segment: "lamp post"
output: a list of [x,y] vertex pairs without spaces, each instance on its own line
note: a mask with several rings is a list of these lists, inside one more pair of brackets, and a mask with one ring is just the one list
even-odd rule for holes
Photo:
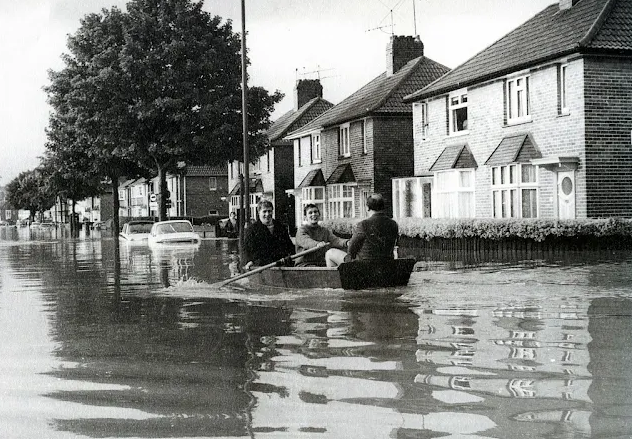
[[248,135],[248,101],[247,78],[246,41],[245,6],[245,0],[241,0],[242,35],[241,46],[242,82],[242,113],[243,135],[243,167],[244,165],[243,179],[240,175],[240,198],[243,215],[239,220],[240,224],[239,229],[239,236],[240,258],[241,263],[245,264],[243,250],[244,230],[250,222],[250,205],[249,182],[249,158]]

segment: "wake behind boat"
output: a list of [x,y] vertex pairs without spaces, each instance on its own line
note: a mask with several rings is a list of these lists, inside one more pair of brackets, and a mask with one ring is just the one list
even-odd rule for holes
[[300,289],[307,288],[339,288],[352,290],[374,288],[394,287],[407,285],[412,271],[416,262],[414,258],[404,258],[385,261],[355,261],[344,263],[337,267],[275,267],[253,274],[248,282],[253,285]]

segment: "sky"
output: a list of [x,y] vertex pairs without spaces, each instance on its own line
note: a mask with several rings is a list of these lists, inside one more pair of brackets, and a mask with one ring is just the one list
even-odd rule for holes
[[[451,68],[458,66],[549,5],[558,0],[245,0],[246,44],[251,63],[248,68],[249,86],[261,86],[271,91],[279,90],[286,95],[273,112],[273,120],[293,108],[293,88],[298,79],[320,79],[324,90],[324,98],[336,104],[385,71],[386,47],[391,35],[419,35],[424,44],[426,56]],[[37,167],[45,150],[46,130],[50,110],[43,87],[49,84],[47,71],[62,69],[61,55],[67,51],[67,36],[75,33],[84,15],[116,6],[123,10],[128,0],[0,0],[0,186],[6,185],[20,173]],[[226,20],[232,20],[234,31],[241,33],[241,0],[205,0],[203,9]]]

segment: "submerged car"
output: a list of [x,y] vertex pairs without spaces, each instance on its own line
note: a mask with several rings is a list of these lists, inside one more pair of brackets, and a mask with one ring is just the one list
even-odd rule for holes
[[201,238],[198,234],[194,232],[192,224],[186,220],[169,220],[154,223],[151,229],[148,239],[150,244],[201,244]]
[[154,221],[150,220],[132,220],[125,224],[121,230],[120,237],[128,241],[138,241],[147,240],[150,234]]

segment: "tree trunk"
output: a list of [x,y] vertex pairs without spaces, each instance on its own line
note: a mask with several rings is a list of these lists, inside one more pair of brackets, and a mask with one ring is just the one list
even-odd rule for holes
[[113,216],[112,237],[117,238],[119,233],[120,227],[120,220],[119,215],[120,203],[118,193],[118,177],[110,176],[111,181],[113,197],[112,204],[113,202]]
[[166,180],[166,175],[162,166],[158,165],[159,195],[158,199],[159,215],[159,220],[164,222],[167,218],[167,214],[166,201],[170,195],[167,189]]

